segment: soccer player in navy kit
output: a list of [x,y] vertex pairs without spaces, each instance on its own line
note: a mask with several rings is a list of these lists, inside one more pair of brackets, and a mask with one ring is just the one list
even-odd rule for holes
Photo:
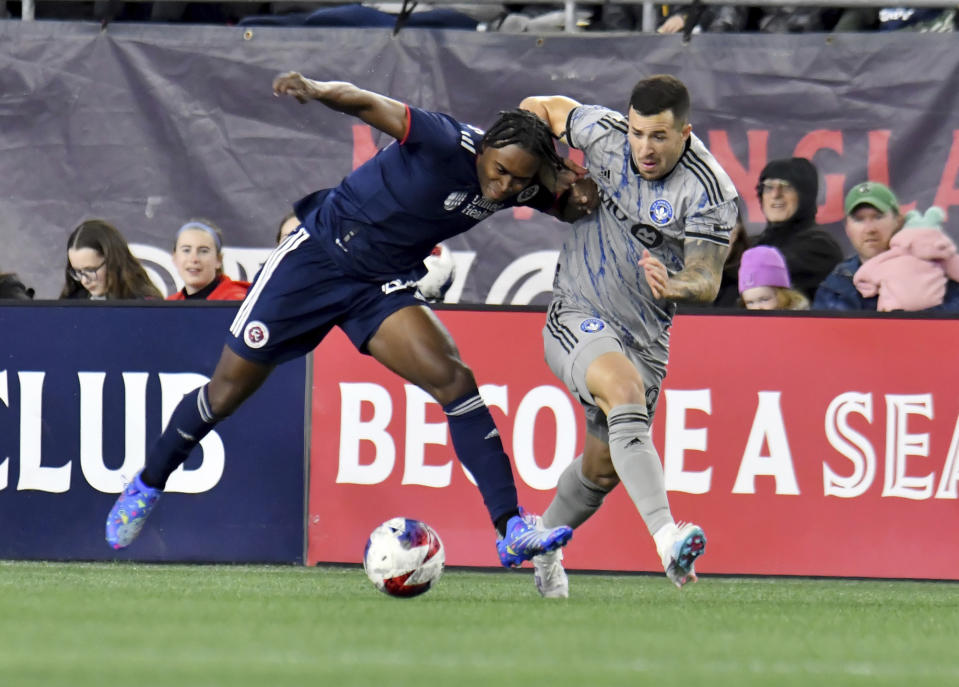
[[237,314],[211,381],[183,398],[159,439],[149,451],[145,467],[120,494],[106,521],[106,539],[116,550],[128,546],[141,530],[171,474],[215,424],[229,415],[264,382],[275,365],[312,351],[334,326],[340,326],[358,349],[429,393],[444,407],[456,454],[475,478],[498,534],[497,549],[502,565],[513,566],[566,544],[572,532],[568,526],[546,529],[519,508],[511,467],[488,409],[479,394],[472,372],[461,360],[450,334],[416,294],[416,282],[426,271],[423,260],[439,242],[463,232],[498,210],[524,203],[546,210],[569,172],[553,148],[553,134],[542,120],[523,110],[502,113],[487,133],[442,114],[421,110],[345,82],[319,82],[290,71],[273,80],[274,94],[291,96],[304,103],[315,99],[332,109],[353,115],[396,139],[335,187],[311,194],[294,205],[301,226],[281,242],[261,268]]

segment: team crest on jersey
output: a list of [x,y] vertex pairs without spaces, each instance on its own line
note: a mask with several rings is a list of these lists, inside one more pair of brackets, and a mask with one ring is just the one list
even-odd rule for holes
[[668,223],[673,217],[673,209],[669,202],[663,199],[656,199],[650,206],[649,211],[649,215],[652,221],[662,225]]
[[243,337],[244,341],[249,348],[258,349],[266,345],[269,339],[269,331],[266,325],[258,321],[251,321],[244,327]]
[[517,197],[517,202],[521,204],[526,202],[531,199],[539,192],[540,188],[538,184],[533,184],[520,192]]
[[600,331],[605,328],[605,324],[602,320],[595,318],[589,318],[581,322],[580,327],[581,330],[587,333],[595,333]]
[[444,209],[448,211],[452,211],[461,205],[467,197],[467,192],[463,191],[454,191],[448,195],[444,202]]

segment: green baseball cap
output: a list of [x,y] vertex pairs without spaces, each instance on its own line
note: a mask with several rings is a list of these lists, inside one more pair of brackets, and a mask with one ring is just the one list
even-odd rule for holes
[[872,181],[856,184],[848,193],[845,200],[845,214],[849,215],[859,206],[864,204],[869,205],[884,213],[893,210],[898,212],[899,204],[895,194],[884,184]]

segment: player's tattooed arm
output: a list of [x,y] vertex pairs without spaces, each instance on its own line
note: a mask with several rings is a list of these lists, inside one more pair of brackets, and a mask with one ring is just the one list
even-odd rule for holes
[[670,277],[664,265],[645,250],[639,264],[643,266],[648,284],[655,298],[681,302],[707,304],[713,302],[718,294],[723,268],[729,248],[713,242],[699,239],[690,239],[685,242],[685,268]]
[[294,97],[301,103],[317,100],[334,110],[355,116],[371,126],[397,139],[401,139],[406,135],[408,127],[407,108],[405,104],[374,92],[362,89],[349,82],[337,81],[318,81],[308,78],[297,72],[287,72],[275,77],[273,84],[274,95],[288,95]]

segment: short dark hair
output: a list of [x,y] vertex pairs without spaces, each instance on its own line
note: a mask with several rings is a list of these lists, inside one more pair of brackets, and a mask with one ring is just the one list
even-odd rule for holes
[[677,125],[682,126],[689,122],[690,98],[688,90],[683,82],[671,75],[659,74],[641,80],[635,85],[630,98],[630,107],[642,116],[652,116],[668,110],[672,112]]
[[554,143],[555,137],[545,121],[530,111],[519,109],[500,111],[498,118],[486,132],[481,140],[481,149],[489,148],[502,148],[508,145],[515,144],[534,155],[560,169],[565,165],[556,151]]

